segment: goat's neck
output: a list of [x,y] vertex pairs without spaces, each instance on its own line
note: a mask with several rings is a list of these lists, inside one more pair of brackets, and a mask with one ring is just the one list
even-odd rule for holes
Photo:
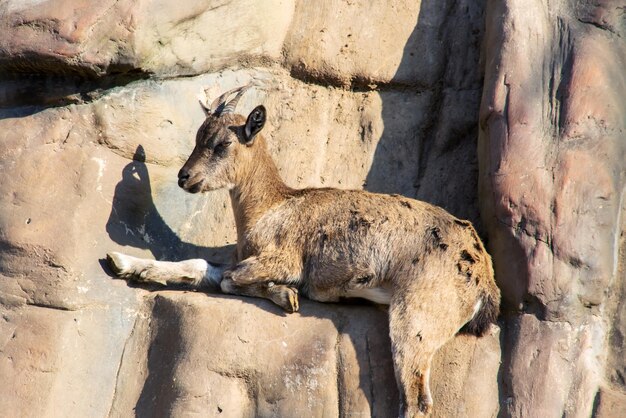
[[281,179],[275,164],[267,153],[261,153],[252,165],[248,173],[231,189],[230,194],[237,229],[238,247],[239,256],[241,257],[245,239],[247,233],[265,212],[285,199],[291,190]]

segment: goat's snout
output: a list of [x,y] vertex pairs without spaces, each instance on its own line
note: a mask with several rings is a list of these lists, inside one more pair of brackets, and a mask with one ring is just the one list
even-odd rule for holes
[[184,167],[178,172],[178,183],[179,187],[184,188],[185,185],[190,176],[189,170]]

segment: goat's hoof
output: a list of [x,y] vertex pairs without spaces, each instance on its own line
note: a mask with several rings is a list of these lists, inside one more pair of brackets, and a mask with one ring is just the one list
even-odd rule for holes
[[107,254],[107,261],[109,266],[115,275],[122,278],[128,278],[131,273],[131,264],[129,258],[123,254],[116,252],[112,252]]
[[429,396],[420,396],[418,400],[418,408],[420,413],[424,415],[429,415],[432,411],[433,405],[432,398]]
[[298,293],[296,289],[286,286],[282,285],[280,286],[274,286],[270,289],[276,289],[277,293],[275,298],[273,298],[274,302],[281,307],[286,311],[291,313],[299,311],[299,304]]
[[166,280],[160,276],[158,270],[154,269],[152,264],[149,260],[145,260],[115,252],[107,253],[107,261],[112,271],[119,277],[128,280],[133,280],[138,282],[151,283],[158,283],[162,285],[167,285]]

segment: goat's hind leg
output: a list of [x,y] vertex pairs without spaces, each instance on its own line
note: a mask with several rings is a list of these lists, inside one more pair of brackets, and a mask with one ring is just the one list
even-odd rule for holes
[[400,418],[409,418],[418,415],[425,415],[431,412],[433,403],[429,385],[429,380],[431,361],[435,350],[431,346],[429,342],[424,340],[424,337],[428,338],[420,328],[415,320],[411,319],[404,315],[403,308],[394,307],[393,301],[390,307],[390,333],[395,374],[400,396]]
[[[432,359],[436,351],[454,336],[460,326],[455,315],[446,308],[441,306],[441,301],[445,300],[445,296],[434,286],[429,289],[415,289],[419,286],[415,283],[402,291],[396,290],[391,300],[389,312],[391,342],[395,373],[400,393],[400,417],[413,417],[417,415],[427,415],[432,411],[433,401],[430,390],[429,380]],[[417,296],[427,294],[432,292],[426,300]]]
[[193,288],[206,287],[218,287],[222,277],[225,267],[217,265],[213,265],[202,259],[193,259],[176,262],[161,261],[139,258],[115,252],[107,253],[107,260],[110,267],[118,277],[139,282],[150,283],[158,283],[162,285],[185,285]]

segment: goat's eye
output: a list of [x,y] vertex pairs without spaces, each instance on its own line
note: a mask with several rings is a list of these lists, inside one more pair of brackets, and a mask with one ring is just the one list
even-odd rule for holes
[[223,153],[226,149],[227,147],[231,145],[232,142],[230,141],[224,141],[226,142],[222,142],[215,145],[214,149],[214,153]]

